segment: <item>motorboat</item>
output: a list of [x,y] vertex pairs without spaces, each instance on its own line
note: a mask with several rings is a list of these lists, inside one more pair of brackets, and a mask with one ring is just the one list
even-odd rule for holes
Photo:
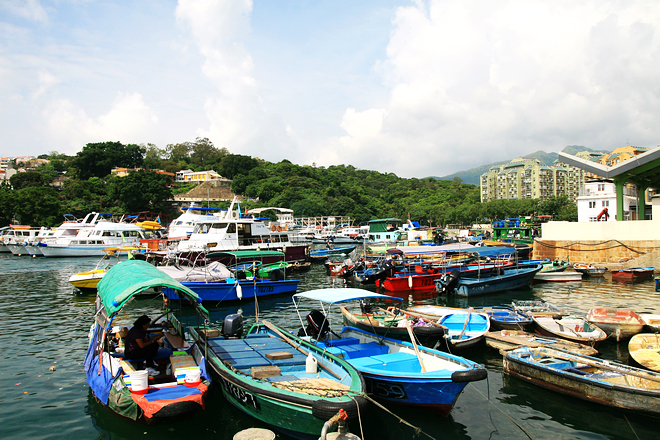
[[227,209],[215,208],[205,208],[198,206],[193,202],[190,206],[181,208],[182,214],[171,222],[166,233],[168,239],[173,240],[178,240],[187,239],[193,232],[196,225],[201,222],[214,220],[223,216]]
[[75,287],[82,291],[92,290],[96,290],[99,282],[113,265],[121,261],[120,256],[122,252],[126,253],[128,260],[128,256],[131,252],[141,250],[137,247],[117,247],[103,249],[106,253],[99,261],[92,270],[82,271],[73,275],[69,278],[69,282]]
[[643,330],[644,323],[638,314],[631,310],[620,308],[591,308],[587,313],[586,318],[588,322],[596,325],[617,341],[629,338]]

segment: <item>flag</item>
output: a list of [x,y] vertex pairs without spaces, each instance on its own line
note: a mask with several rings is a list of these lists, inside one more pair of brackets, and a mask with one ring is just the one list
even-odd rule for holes
[[160,217],[161,216],[158,216],[155,221],[159,223],[160,224],[161,224]]

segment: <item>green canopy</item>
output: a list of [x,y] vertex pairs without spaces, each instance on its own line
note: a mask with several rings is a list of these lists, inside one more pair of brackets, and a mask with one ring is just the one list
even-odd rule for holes
[[181,291],[184,295],[188,299],[208,316],[208,311],[202,307],[197,294],[151,264],[141,260],[127,260],[114,265],[102,278],[97,287],[97,293],[109,317],[121,309],[127,301],[144,290],[155,287],[169,287]]
[[206,255],[207,258],[220,258],[225,257],[246,258],[244,259],[251,258],[276,257],[284,257],[285,253],[278,251],[267,251],[247,250],[242,251],[233,251],[211,252]]

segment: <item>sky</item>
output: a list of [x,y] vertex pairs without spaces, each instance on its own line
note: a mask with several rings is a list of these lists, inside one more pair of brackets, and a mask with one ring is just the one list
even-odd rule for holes
[[407,177],[443,176],[493,162],[511,159],[538,151],[556,152],[571,144],[607,151],[626,145],[654,148],[660,145],[660,8],[658,1],[419,0],[147,0],[123,1],[67,0],[0,0],[0,157],[59,153],[74,155],[90,142],[118,141],[127,144],[155,144],[158,148],[206,137],[218,148],[275,162],[285,159],[300,165],[326,166],[342,164]]

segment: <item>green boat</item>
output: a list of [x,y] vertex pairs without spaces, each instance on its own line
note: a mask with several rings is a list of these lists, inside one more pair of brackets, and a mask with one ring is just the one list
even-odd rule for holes
[[241,314],[226,316],[220,335],[206,339],[202,336],[209,333],[203,329],[191,333],[202,351],[207,354],[208,362],[227,400],[243,412],[269,425],[274,429],[292,437],[318,439],[326,422],[342,410],[346,411],[349,424],[365,416],[366,405],[364,380],[358,371],[345,361],[281,329],[265,320],[251,326],[244,336]]

